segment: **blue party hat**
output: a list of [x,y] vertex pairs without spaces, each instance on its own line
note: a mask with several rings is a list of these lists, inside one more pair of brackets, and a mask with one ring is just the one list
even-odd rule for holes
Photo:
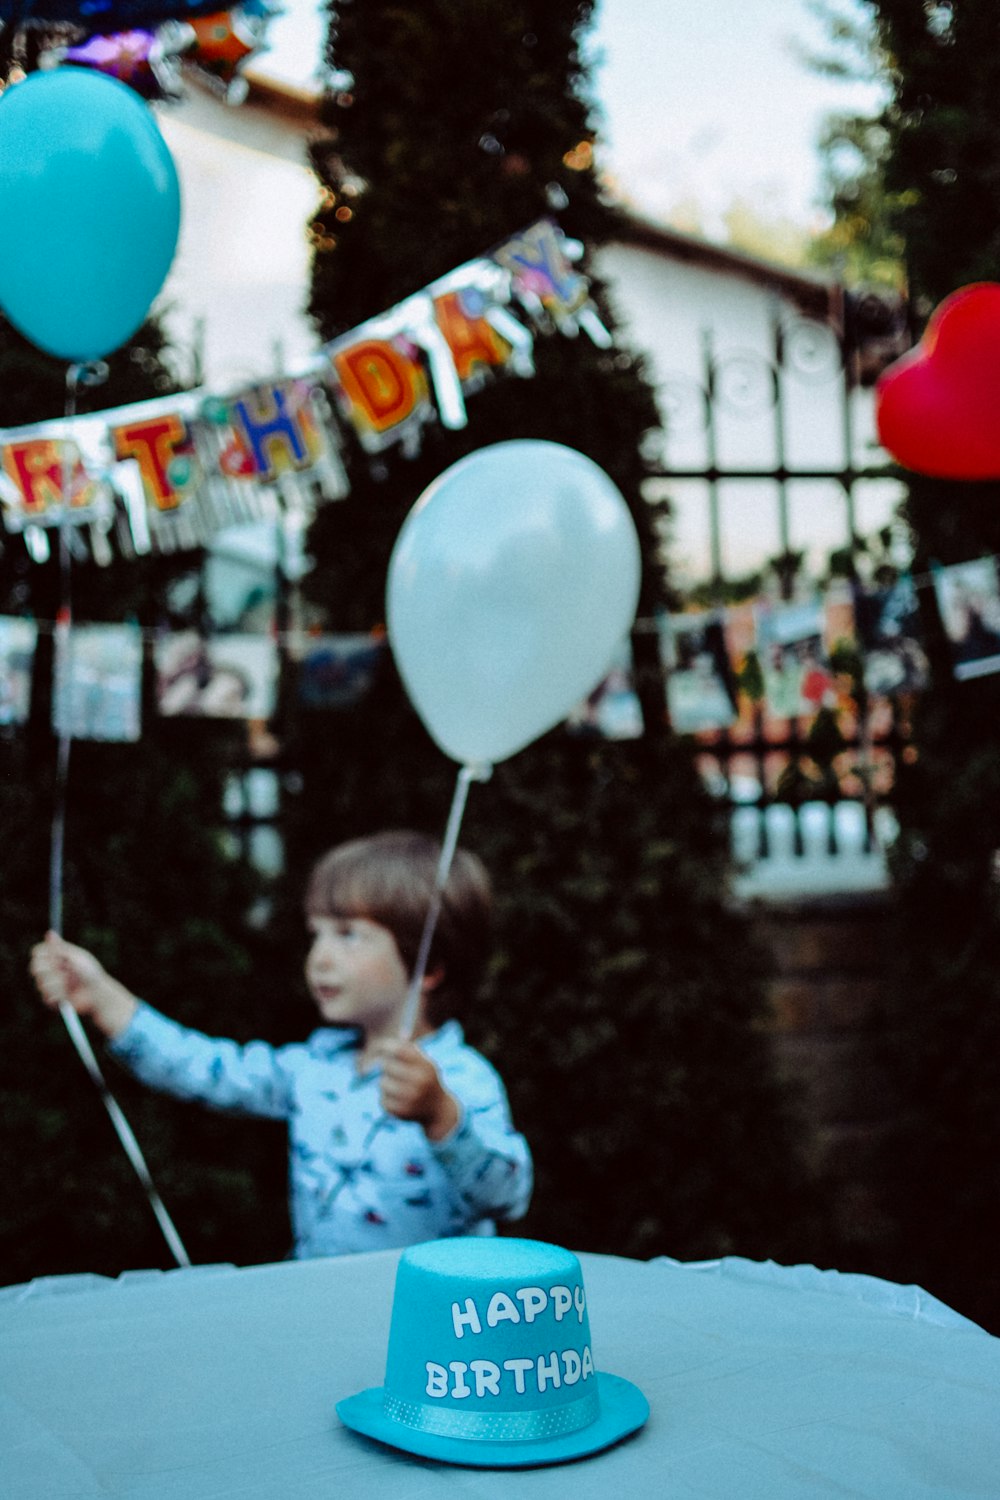
[[428,1242],[403,1251],[397,1271],[384,1384],[340,1401],[336,1409],[345,1426],[397,1448],[433,1459],[479,1467],[527,1467],[577,1459],[604,1449],[642,1426],[650,1412],[645,1397],[630,1381],[595,1370],[582,1268],[576,1254],[552,1245],[526,1239],[465,1237]]

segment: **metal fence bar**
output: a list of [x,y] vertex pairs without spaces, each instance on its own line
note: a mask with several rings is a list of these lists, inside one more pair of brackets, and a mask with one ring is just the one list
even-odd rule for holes
[[[812,331],[804,326],[814,320],[799,320],[793,334],[816,362],[834,350],[837,410],[830,419],[839,426],[840,463],[812,465],[791,462],[785,381],[796,375],[793,340],[777,305],[771,314],[769,358],[753,352],[720,353],[711,330],[704,330],[701,343],[701,388],[705,463],[701,466],[665,463],[651,471],[650,478],[703,483],[708,511],[709,596],[721,603],[726,596],[724,520],[720,488],[723,484],[770,481],[775,489],[779,556],[774,560],[781,598],[790,599],[794,591],[793,540],[789,486],[795,482],[837,484],[843,496],[845,548],[852,558],[857,541],[858,494],[861,486],[898,475],[890,462],[866,464],[856,462],[856,430],[852,401],[860,363],[849,316],[842,331],[818,322]],[[874,784],[876,759],[891,761],[890,787],[907,742],[906,727],[895,707],[888,730],[875,731],[872,726],[866,693],[858,693],[855,728],[843,737],[841,754],[853,754],[852,778],[861,790],[844,791],[844,774],[831,770],[823,785],[810,787],[808,795],[776,786],[775,762],[782,763],[789,780],[810,756],[807,720],[790,719],[782,737],[766,734],[762,707],[754,707],[752,736],[736,740],[727,729],[699,735],[702,756],[712,759],[733,809],[741,808],[745,837],[746,809],[757,813],[756,859],[767,860],[774,851],[774,832],[768,809],[786,806],[790,817],[792,852],[799,858],[808,851],[801,809],[806,802],[827,804],[828,814],[823,844],[831,859],[844,853],[845,823],[835,815],[839,804],[862,805],[864,824],[862,852],[870,853],[879,846],[874,816],[884,795]],[[744,415],[763,416],[769,406],[773,451],[770,466],[722,462],[719,419],[722,408]],[[759,792],[752,800],[734,796],[732,763],[752,763]],[[818,847],[812,822],[808,841],[810,849]]]

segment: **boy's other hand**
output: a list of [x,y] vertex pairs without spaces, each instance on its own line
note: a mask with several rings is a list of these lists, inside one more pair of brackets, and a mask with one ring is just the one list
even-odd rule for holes
[[456,1100],[444,1087],[434,1064],[415,1043],[398,1039],[387,1039],[378,1045],[378,1060],[382,1063],[381,1101],[386,1111],[398,1118],[420,1123],[430,1141],[441,1140],[451,1132],[459,1122],[459,1110]]
[[105,971],[97,959],[86,950],[69,943],[55,932],[50,932],[31,951],[30,969],[43,1002],[54,1009],[68,1003],[79,1015],[91,1018],[105,1035],[112,1038],[124,1030],[134,1015],[138,1002],[129,991]]

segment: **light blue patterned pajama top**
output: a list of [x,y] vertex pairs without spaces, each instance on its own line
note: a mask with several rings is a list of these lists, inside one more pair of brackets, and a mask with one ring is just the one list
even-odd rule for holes
[[128,1028],[108,1044],[110,1053],[134,1075],[155,1089],[219,1109],[289,1121],[290,1203],[296,1259],[395,1248],[444,1236],[494,1233],[497,1219],[517,1219],[526,1212],[534,1174],[527,1142],[513,1128],[503,1081],[489,1062],[465,1042],[461,1026],[452,1020],[419,1041],[420,1047],[436,1065],[444,1085],[460,1104],[460,1122],[446,1139],[430,1143],[420,1125],[385,1114],[379,1100],[380,1069],[359,1075],[356,1064],[359,1034],[351,1029],[319,1028],[304,1042],[275,1047],[260,1040],[246,1044],[209,1037],[173,1021],[142,1003]]

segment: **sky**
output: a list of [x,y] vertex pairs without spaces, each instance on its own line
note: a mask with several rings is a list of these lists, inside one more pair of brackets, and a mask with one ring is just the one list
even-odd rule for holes
[[[798,52],[823,50],[824,32],[805,0],[597,0],[596,23],[586,42],[603,126],[599,162],[619,193],[635,210],[662,222],[696,208],[701,230],[710,238],[724,237],[723,214],[736,198],[748,199],[766,219],[788,219],[806,228],[824,224],[816,143],[824,117],[831,111],[870,108],[877,98],[876,87],[826,79],[811,71]],[[315,79],[323,29],[319,0],[282,0],[286,11],[270,23],[269,50],[254,62],[254,71],[288,83],[306,84]]]

